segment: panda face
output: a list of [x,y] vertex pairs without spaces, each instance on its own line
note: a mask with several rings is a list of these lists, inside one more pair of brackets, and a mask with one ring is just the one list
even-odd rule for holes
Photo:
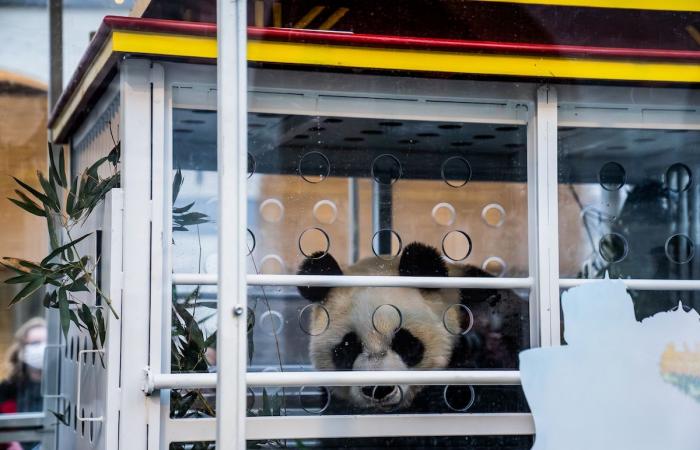
[[[458,290],[435,289],[354,287],[348,288],[300,288],[300,292],[310,300],[320,302],[323,308],[315,308],[311,326],[315,329],[327,328],[324,332],[310,339],[310,359],[318,370],[403,370],[410,369],[426,370],[446,368],[458,337],[448,331],[460,328],[459,308],[449,308],[460,301]],[[361,261],[344,272],[349,275],[409,275],[414,276],[447,275],[447,268],[435,249],[419,244],[412,244],[405,249],[399,262],[380,261],[375,258]],[[408,407],[422,387],[401,385],[397,386],[360,386],[335,388],[332,393],[350,402],[356,407],[394,410]],[[316,260],[310,258],[302,266],[300,274],[338,274],[343,273],[330,254]]]

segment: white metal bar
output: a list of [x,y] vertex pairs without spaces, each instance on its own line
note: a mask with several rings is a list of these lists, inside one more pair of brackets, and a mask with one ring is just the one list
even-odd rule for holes
[[219,217],[218,240],[218,287],[219,293],[217,339],[217,411],[216,446],[218,450],[235,450],[245,448],[246,390],[245,377],[247,365],[247,300],[245,270],[245,245],[247,238],[246,218],[247,122],[247,66],[246,55],[247,31],[246,0],[217,0],[217,142]]
[[[682,280],[652,279],[620,279],[628,289],[635,290],[661,290],[659,291],[670,290],[676,291],[685,290],[700,290],[700,280]],[[562,279],[558,282],[561,288],[569,288],[598,281],[600,279]]]
[[415,436],[457,436],[480,435],[527,435],[534,434],[534,422],[530,413],[512,413],[490,414],[476,413],[474,414],[393,414],[389,415],[317,416],[253,417],[247,419],[246,438],[251,440],[262,439],[360,438],[366,437]]
[[143,375],[142,368],[148,365],[149,321],[149,304],[151,275],[150,268],[151,249],[150,244],[151,219],[152,209],[149,195],[151,179],[151,139],[150,116],[151,111],[150,60],[132,58],[124,60],[120,66],[121,115],[119,131],[122,151],[121,164],[121,176],[124,208],[122,226],[123,237],[122,258],[123,280],[129,280],[123,284],[121,318],[119,322],[121,329],[121,347],[119,404],[121,412],[117,426],[119,446],[135,450],[145,450],[148,425],[147,405],[139,388]]
[[[451,371],[339,371],[317,372],[255,372],[246,374],[246,384],[250,387],[264,387],[269,386],[284,387],[307,386],[351,386],[404,384],[415,385],[520,385],[520,373],[516,371]],[[158,374],[149,373],[145,389],[147,393],[162,389],[208,389],[216,387],[216,374],[202,373]]]
[[[528,274],[535,280],[539,272],[539,243],[538,192],[538,176],[537,121],[534,105],[528,105],[527,142],[527,192],[528,204],[527,208],[528,222]],[[540,347],[540,303],[539,284],[534,282],[529,294],[529,347]],[[532,89],[533,96],[537,90]]]
[[[458,277],[412,277],[390,276],[358,276],[292,275],[247,275],[247,284],[253,286],[321,286],[344,287],[405,287],[428,288],[451,288],[500,289],[530,288],[533,283],[532,278]],[[217,278],[215,274],[180,273],[172,275],[172,284],[177,285],[217,285]]]
[[[171,188],[172,184],[171,151],[165,140],[170,140],[172,133],[166,132],[167,112],[165,89],[165,73],[162,64],[153,63],[150,76],[152,97],[151,114],[152,136],[152,175],[151,184],[152,214],[150,323],[149,366],[158,367],[164,371],[168,370],[170,365],[171,298],[172,288],[169,277],[171,270],[170,260],[171,244],[172,197]],[[149,425],[148,430],[148,448],[160,448],[162,437],[162,416],[169,411],[169,403],[162,404],[159,398],[150,398],[148,402]]]
[[[535,433],[534,421],[530,413],[476,413],[474,414],[395,414],[378,416],[373,415],[295,416],[252,417],[246,418],[246,440],[350,438],[404,436],[455,436],[502,435],[530,435]],[[175,442],[212,441],[215,435],[215,419],[169,419],[166,423],[166,445]]]
[[538,229],[537,248],[538,263],[536,269],[537,291],[539,295],[540,317],[540,346],[560,345],[560,341],[559,269],[558,208],[557,135],[557,99],[555,89],[551,86],[544,86],[537,90],[537,168],[537,199]]

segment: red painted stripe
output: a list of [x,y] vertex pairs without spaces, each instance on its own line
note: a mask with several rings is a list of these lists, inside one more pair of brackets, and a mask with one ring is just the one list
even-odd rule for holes
[[359,45],[432,50],[465,51],[489,51],[501,53],[543,54],[555,56],[597,56],[631,58],[680,59],[700,60],[700,51],[686,51],[676,50],[620,48],[543,44],[479,41],[473,41],[433,38],[423,38],[331,32],[309,30],[262,28],[248,27],[248,38],[255,39],[282,40],[291,42],[328,43],[348,45]]
[[[424,38],[311,30],[264,28],[248,27],[248,36],[252,39],[298,42],[335,44],[353,46],[372,46],[432,50],[506,53],[515,54],[536,54],[549,56],[631,58],[684,61],[700,61],[700,51],[691,51],[656,49],[615,48],[567,45],[457,40],[452,39]],[[53,125],[59,111],[63,108],[76,88],[84,72],[109,36],[112,29],[207,36],[216,37],[216,24],[159,19],[150,19],[114,16],[106,16],[86,52],[82,58],[66,89],[62,94],[52,112],[49,122],[49,127]]]

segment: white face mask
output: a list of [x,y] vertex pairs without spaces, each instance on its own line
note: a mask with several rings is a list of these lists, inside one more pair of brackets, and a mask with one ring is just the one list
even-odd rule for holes
[[40,370],[43,368],[44,355],[46,344],[44,343],[36,343],[32,344],[25,345],[24,349],[21,355],[21,360],[28,366],[33,369]]

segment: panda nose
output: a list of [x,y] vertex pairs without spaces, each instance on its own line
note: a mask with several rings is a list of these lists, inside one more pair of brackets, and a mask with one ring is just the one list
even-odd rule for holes
[[377,401],[381,401],[391,394],[396,388],[396,386],[364,386],[361,390],[364,395]]

